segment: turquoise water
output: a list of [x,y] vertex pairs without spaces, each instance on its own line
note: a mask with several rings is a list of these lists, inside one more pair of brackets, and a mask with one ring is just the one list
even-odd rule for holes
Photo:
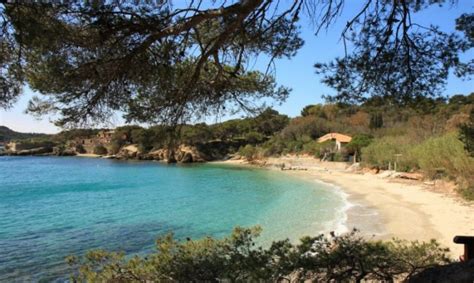
[[294,178],[281,172],[211,164],[189,165],[167,165],[154,162],[140,162],[70,157],[0,157],[0,281],[5,282],[19,281],[60,280],[67,277],[71,272],[64,262],[64,257],[71,254],[81,255],[88,250],[101,247],[110,250],[122,250],[128,253],[144,253],[152,251],[155,237],[172,231],[180,240],[186,237],[197,238],[207,235],[219,237],[229,234],[235,225],[248,226],[261,225],[263,229],[262,243],[267,243],[271,240],[288,238],[295,240],[302,236],[334,229],[338,219],[342,217],[343,198],[330,187]]

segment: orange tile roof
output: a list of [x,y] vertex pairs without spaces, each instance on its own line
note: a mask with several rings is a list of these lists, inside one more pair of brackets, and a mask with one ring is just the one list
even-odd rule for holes
[[338,133],[329,133],[317,139],[318,143],[321,143],[330,140],[335,140],[340,142],[347,143],[351,141],[352,139],[352,137]]

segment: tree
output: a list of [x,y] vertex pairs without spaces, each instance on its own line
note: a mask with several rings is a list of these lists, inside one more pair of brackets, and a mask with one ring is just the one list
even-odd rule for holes
[[326,120],[312,116],[305,117],[299,117],[292,119],[288,125],[282,130],[280,135],[287,140],[299,140],[305,136],[310,138],[315,139],[333,130],[329,128],[329,124]]
[[424,26],[413,22],[410,13],[419,11],[436,2],[440,4],[445,1],[395,1],[391,2],[377,1],[367,1],[360,13],[347,23],[342,35],[345,46],[349,44],[353,46],[352,52],[329,63],[315,63],[316,72],[322,76],[322,82],[335,89],[338,93],[332,97],[327,97],[330,101],[343,102],[364,102],[367,98],[377,96],[398,105],[415,104],[417,100],[425,98],[436,98],[440,96],[449,74],[450,70],[454,70],[457,76],[468,76],[474,73],[474,60],[463,64],[460,60],[459,54],[472,48],[474,44],[472,28],[473,14],[464,14],[457,19],[456,26],[457,30],[464,33],[464,37],[459,33],[444,33],[436,25]]
[[254,130],[264,135],[269,136],[273,135],[275,133],[280,131],[289,123],[289,119],[287,115],[282,115],[277,111],[270,108],[267,108],[256,117],[252,120],[255,125],[255,129]]
[[353,126],[366,128],[368,126],[369,122],[369,114],[363,111],[357,111],[355,114],[350,116],[348,120],[349,124],[350,124]]
[[[260,108],[255,102],[269,98],[281,101],[287,97],[289,89],[276,85],[271,67],[274,59],[285,57],[292,57],[304,42],[299,35],[298,22],[305,11],[316,24],[316,33],[334,23],[344,7],[345,0],[297,0],[285,5],[276,0],[190,1],[176,6],[169,0],[138,3],[130,0],[115,2],[79,1],[45,4],[0,0],[1,51],[0,60],[0,107],[9,107],[17,98],[24,83],[41,93],[44,98],[34,98],[27,109],[32,114],[58,113],[58,124],[64,126],[87,122],[102,122],[115,111],[124,111],[127,121],[182,123],[198,116],[243,110],[252,112]],[[368,96],[380,95],[397,103],[405,103],[417,97],[438,96],[450,70],[455,69],[457,76],[472,75],[472,62],[461,63],[457,54],[472,48],[472,14],[465,14],[456,21],[456,28],[464,35],[442,33],[437,27],[424,27],[410,20],[412,14],[434,4],[442,4],[448,0],[394,1],[365,0],[365,5],[346,26],[342,33],[343,39],[352,48],[346,57],[336,59],[334,63],[316,65],[318,72],[324,75],[323,81],[339,92],[332,100],[343,101],[359,101]],[[256,54],[265,54],[269,59],[269,72],[259,72],[245,67]]]
[[369,128],[374,129],[382,128],[383,126],[383,117],[382,113],[372,113],[370,116]]
[[465,146],[466,151],[470,154],[471,157],[474,157],[474,108],[473,108],[470,113],[469,120],[468,122],[460,126],[460,138],[463,142]]
[[407,280],[427,268],[436,267],[448,263],[447,250],[434,241],[424,243],[395,240],[390,242],[372,241],[365,239],[355,231],[339,236],[333,234],[329,237],[319,236],[302,238],[299,244],[293,244],[288,240],[278,241],[265,248],[258,246],[256,240],[262,230],[257,227],[249,229],[237,227],[227,238],[217,239],[209,237],[198,240],[179,241],[171,235],[160,237],[156,242],[156,251],[144,257],[137,256],[128,258],[123,254],[100,250],[90,251],[84,258],[70,257],[66,260],[79,271],[72,278],[76,282],[217,282],[277,282],[284,281],[345,282],[378,281],[390,282]]
[[305,117],[308,116],[314,116],[326,119],[327,117],[325,112],[324,111],[324,106],[320,104],[315,104],[317,105],[308,105],[303,108],[301,112],[301,116]]
[[347,144],[347,149],[353,152],[354,153],[353,162],[357,162],[358,157],[360,159],[362,148],[366,147],[372,142],[373,138],[372,136],[364,134],[358,134],[353,137],[351,141]]
[[180,138],[181,142],[188,144],[193,144],[205,142],[211,139],[212,134],[208,126],[204,123],[198,123],[200,124],[190,125],[186,125],[181,127],[181,133]]

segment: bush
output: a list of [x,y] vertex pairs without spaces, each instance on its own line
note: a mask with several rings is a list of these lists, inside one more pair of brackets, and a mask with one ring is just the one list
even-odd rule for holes
[[257,247],[255,240],[262,230],[257,227],[251,229],[235,228],[231,236],[221,239],[208,238],[178,242],[171,234],[157,239],[155,252],[144,257],[126,257],[121,253],[112,253],[101,250],[88,252],[84,258],[68,257],[67,262],[79,270],[73,277],[73,282],[219,282],[273,282],[291,279],[296,282],[303,281],[330,282],[358,282],[362,280],[391,282],[406,280],[427,268],[450,262],[446,254],[448,250],[443,248],[434,240],[427,243],[411,242],[396,240],[388,242],[366,240],[355,231],[341,236],[326,237],[322,235],[315,237],[304,237],[299,244],[294,245],[288,240],[274,242],[267,248]]
[[460,139],[463,141],[465,149],[468,151],[471,157],[474,157],[474,108],[473,108],[470,113],[469,117],[469,121],[468,121],[460,126]]
[[248,144],[245,146],[240,148],[239,153],[242,156],[248,161],[251,161],[257,158],[258,156],[258,150],[256,147],[249,144]]
[[244,138],[248,143],[253,144],[261,143],[265,138],[264,135],[261,134],[257,132],[253,131],[252,131],[245,134]]
[[458,139],[458,135],[455,131],[442,136],[428,139],[424,142],[414,148],[411,153],[416,159],[421,170],[426,173],[428,177],[434,178],[441,172],[448,176],[454,177],[469,178],[469,176],[474,176],[474,158],[469,157],[464,148],[464,144]]
[[386,169],[389,167],[389,163],[394,163],[397,159],[396,154],[402,154],[398,158],[398,171],[408,171],[417,168],[418,164],[409,151],[415,145],[405,136],[388,136],[382,138],[376,139],[366,147],[362,148],[361,152],[361,156],[363,156],[362,161],[365,165],[376,166],[380,168]]
[[360,157],[362,148],[367,147],[372,141],[373,137],[369,135],[363,134],[356,134],[352,139],[347,145],[346,147],[348,151],[354,154],[354,161],[356,161],[360,160],[361,156]]
[[473,180],[470,180],[470,184],[469,182],[466,186],[461,186],[461,188],[459,190],[460,195],[464,198],[471,201],[474,201],[474,184]]
[[93,150],[93,153],[99,155],[107,155],[108,152],[106,148],[102,145],[96,145]]

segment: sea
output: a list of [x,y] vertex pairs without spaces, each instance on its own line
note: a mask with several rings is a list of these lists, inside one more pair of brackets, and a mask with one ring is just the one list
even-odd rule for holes
[[88,250],[101,249],[143,255],[153,252],[156,238],[172,232],[177,239],[197,239],[207,236],[221,238],[229,235],[235,226],[248,227],[260,226],[263,231],[257,242],[264,246],[276,240],[289,239],[295,243],[304,235],[313,236],[335,230],[344,230],[347,202],[345,195],[336,187],[313,180],[298,178],[277,170],[270,170],[223,164],[166,164],[150,161],[124,161],[96,158],[72,157],[18,157],[2,156],[0,160],[0,282],[66,282],[74,271],[65,263],[65,257],[70,255],[83,256]]

